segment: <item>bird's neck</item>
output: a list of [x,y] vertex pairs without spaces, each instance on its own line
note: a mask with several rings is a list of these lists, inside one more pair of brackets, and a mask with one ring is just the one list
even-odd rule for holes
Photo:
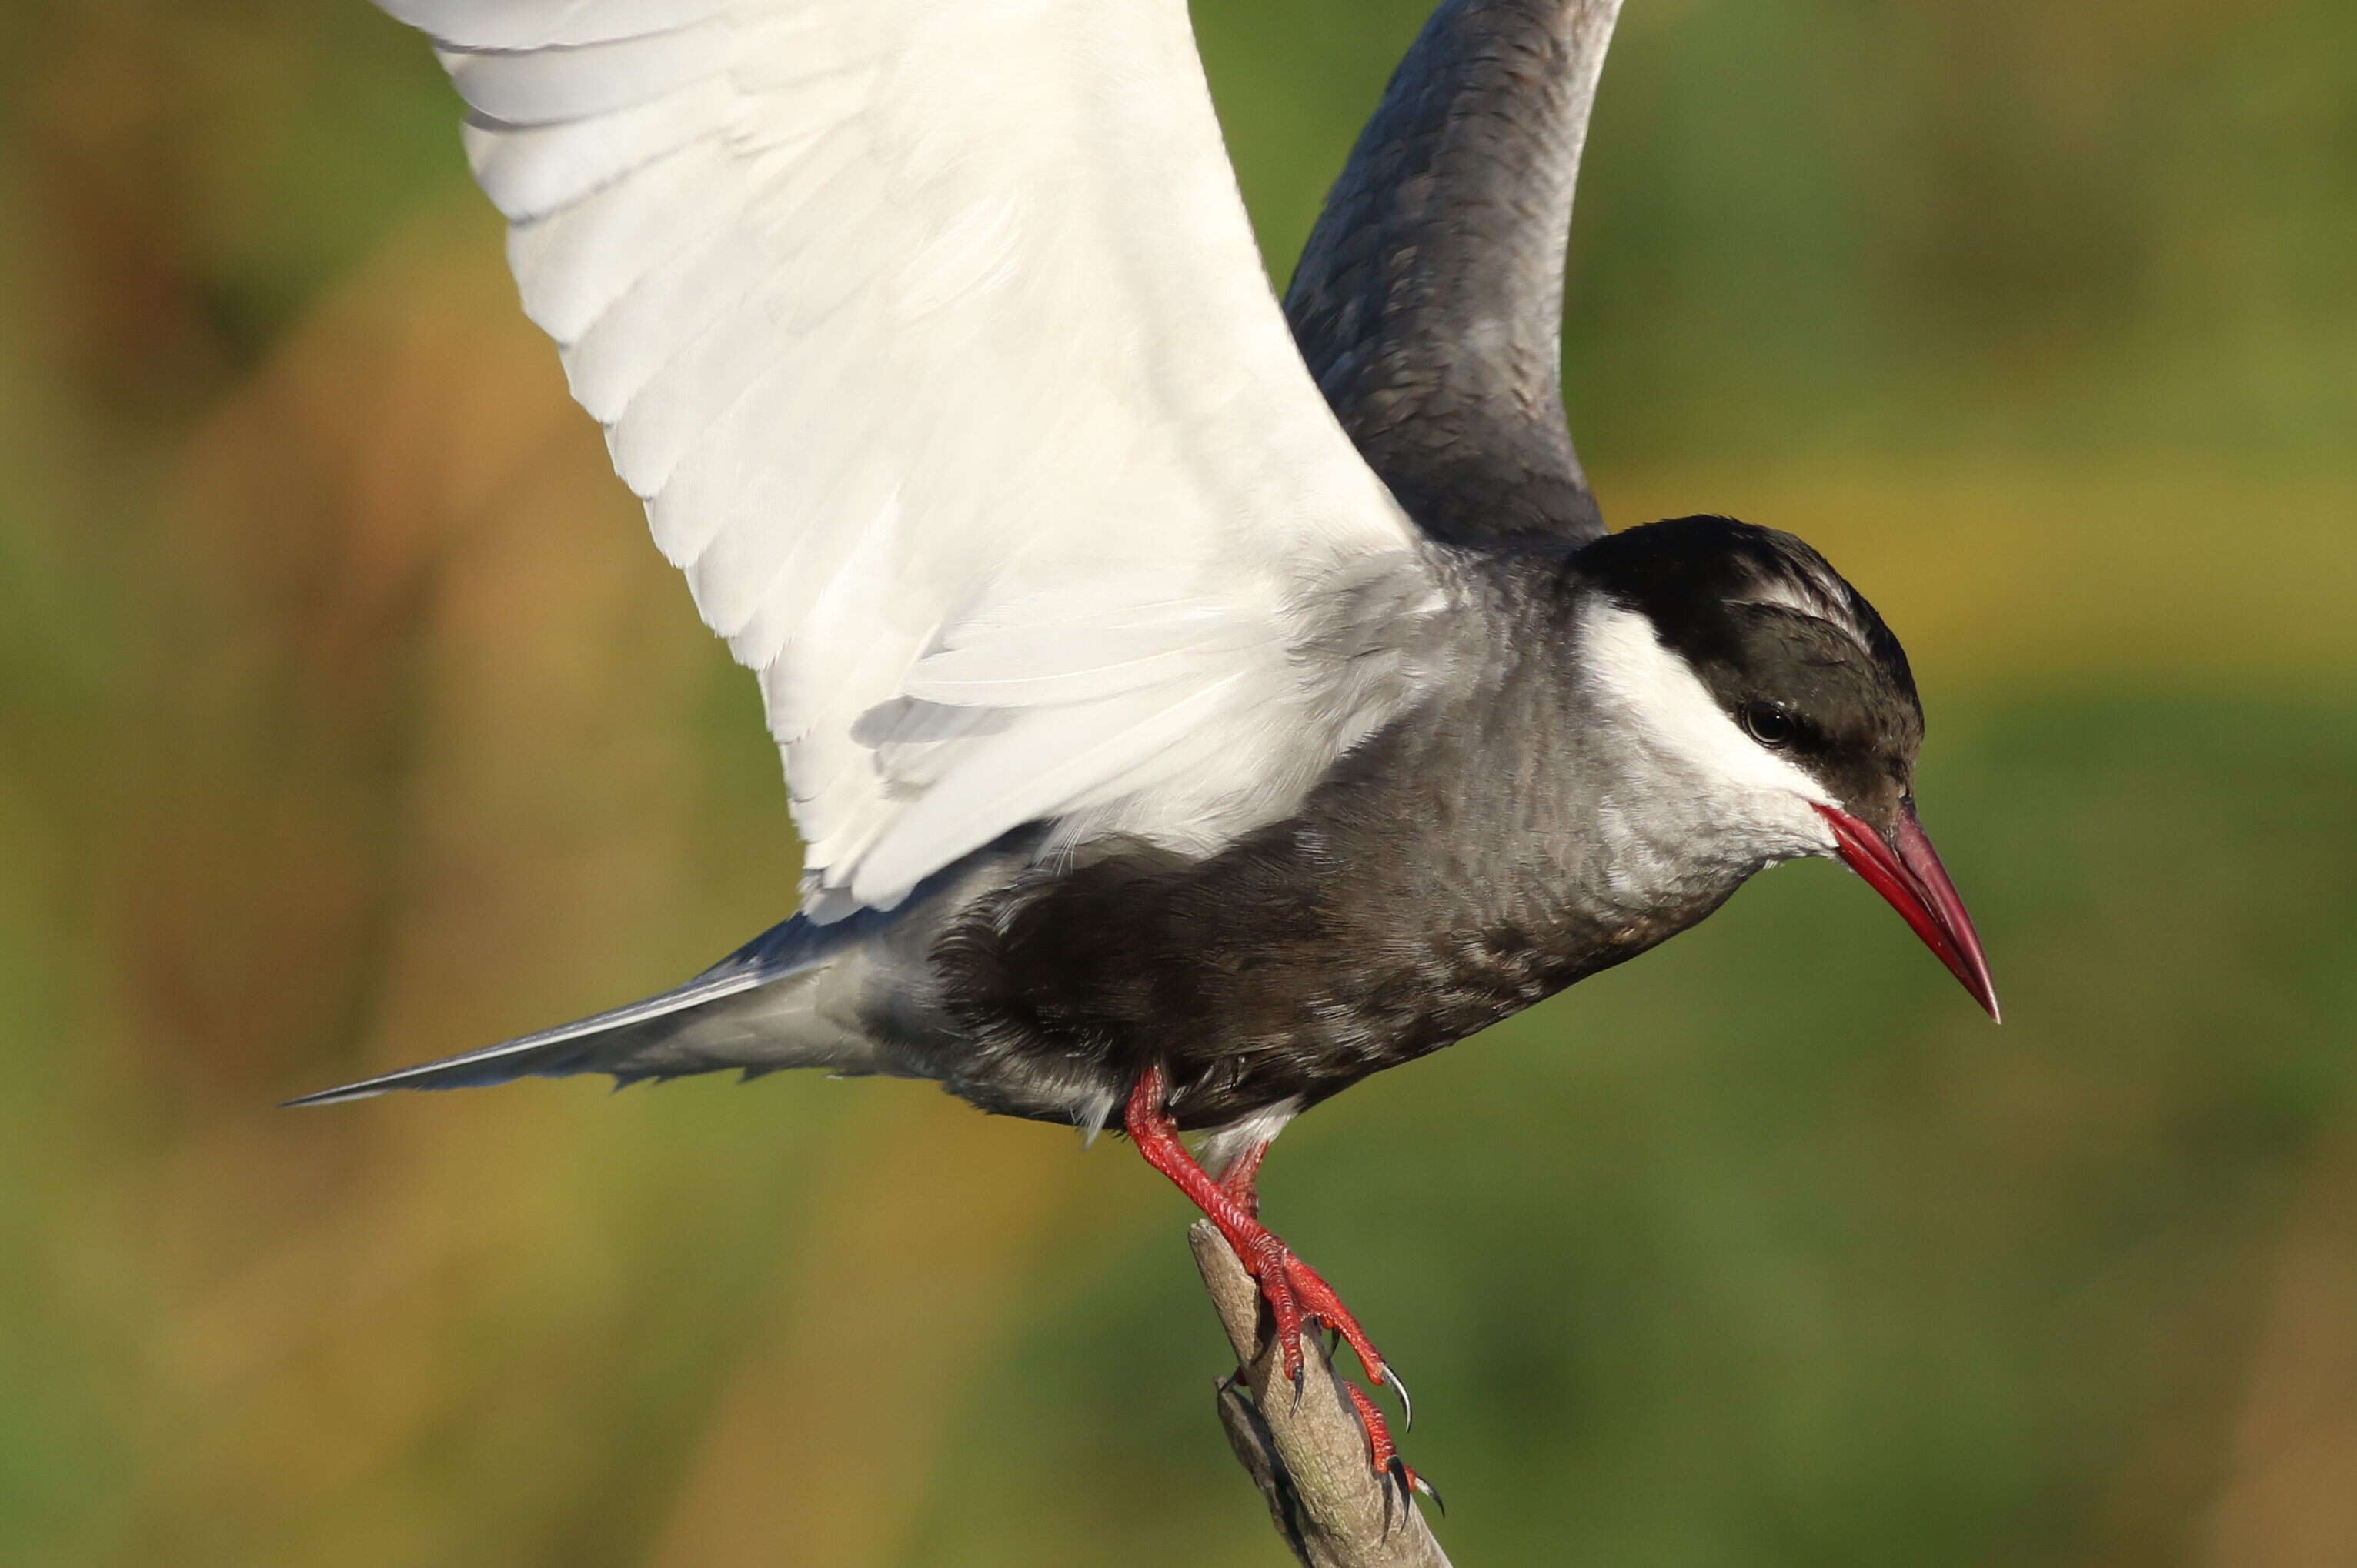
[[1426,863],[1419,879],[1448,889],[1458,924],[1512,926],[1577,959],[1577,972],[1628,956],[1704,918],[1762,866],[1806,852],[1814,824],[1804,804],[1761,787],[1726,749],[1728,737],[1749,746],[1642,620],[1574,584],[1533,574],[1494,588],[1489,614],[1466,620],[1484,627],[1489,647],[1463,650],[1462,667],[1487,671],[1483,689],[1410,718],[1360,773],[1361,787],[1383,797],[1361,811],[1370,820],[1424,830],[1383,852]]
[[1749,875],[1770,864],[1812,853],[1823,834],[1810,802],[1821,789],[1802,771],[1742,735],[1683,660],[1662,645],[1644,616],[1591,596],[1573,611],[1565,699],[1575,716],[1566,730],[1577,757],[1568,771],[1584,784],[1570,809],[1599,857],[1602,885],[1641,904],[1698,897],[1723,898]]

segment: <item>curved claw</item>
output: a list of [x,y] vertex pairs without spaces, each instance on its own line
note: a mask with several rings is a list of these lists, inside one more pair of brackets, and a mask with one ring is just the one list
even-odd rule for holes
[[1402,1431],[1413,1429],[1413,1408],[1412,1400],[1406,1386],[1391,1365],[1385,1361],[1378,1380],[1389,1383],[1401,1400],[1403,1408]]
[[1387,1523],[1393,1500],[1396,1498],[1404,1516],[1409,1510],[1411,1492],[1429,1498],[1443,1517],[1447,1512],[1446,1505],[1437,1488],[1399,1457],[1394,1455],[1385,1467],[1383,1480]]

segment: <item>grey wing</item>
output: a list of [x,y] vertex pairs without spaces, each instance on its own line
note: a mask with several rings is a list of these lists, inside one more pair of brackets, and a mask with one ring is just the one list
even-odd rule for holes
[[1475,547],[1549,539],[1577,545],[1605,532],[1567,430],[1559,390],[1564,274],[1574,190],[1595,88],[1621,0],[1444,0],[1402,62],[1329,198],[1284,303],[1297,342],[1327,399],[1362,454],[1421,527],[1444,541]]

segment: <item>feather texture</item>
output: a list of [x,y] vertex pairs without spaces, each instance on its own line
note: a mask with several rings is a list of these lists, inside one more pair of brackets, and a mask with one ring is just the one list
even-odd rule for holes
[[1474,548],[1586,542],[1605,532],[1568,435],[1559,386],[1566,255],[1575,190],[1598,76],[1622,0],[1442,0],[1397,70],[1330,195],[1295,274],[1286,304],[1302,349],[1328,398],[1367,457],[1422,526],[1457,545]]
[[617,473],[646,501],[655,539],[740,660],[758,671],[807,851],[805,908],[820,918],[892,905],[925,876],[1027,822],[1055,821],[1054,844],[1103,832],[1202,851],[1283,811],[1345,749],[1413,699],[1415,681],[1348,669],[1369,604],[1429,616],[1440,602],[1416,535],[1329,412],[1293,345],[1258,261],[1178,0],[383,0],[389,12],[427,31],[469,109],[466,146],[479,182],[512,223],[510,254],[529,316],[558,340],[576,397],[607,426]]

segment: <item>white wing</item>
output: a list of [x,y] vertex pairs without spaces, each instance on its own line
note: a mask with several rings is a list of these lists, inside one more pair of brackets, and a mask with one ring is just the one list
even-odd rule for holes
[[1315,775],[1402,703],[1405,679],[1379,679],[1390,627],[1438,605],[1408,524],[1326,410],[1288,336],[1254,248],[1180,0],[382,0],[393,14],[430,32],[468,104],[468,146],[479,182],[512,223],[510,252],[528,314],[560,343],[575,395],[606,426],[618,473],[646,501],[658,545],[686,574],[704,618],[760,678],[807,852],[806,908],[823,918],[897,901],[920,879],[1023,822],[1056,820],[1059,842],[1109,832],[1203,850],[1287,809]]

